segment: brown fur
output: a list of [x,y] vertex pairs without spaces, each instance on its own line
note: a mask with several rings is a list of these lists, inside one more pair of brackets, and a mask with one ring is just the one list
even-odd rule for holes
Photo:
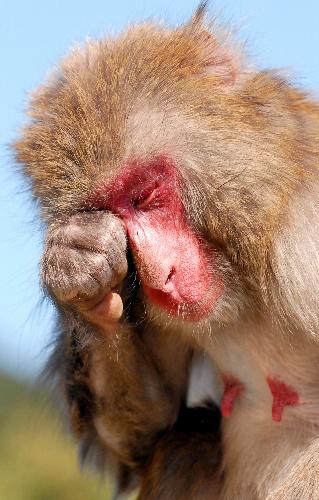
[[[129,487],[133,476],[142,482],[141,498],[207,498],[240,499],[319,498],[317,450],[319,396],[317,371],[319,351],[317,343],[319,319],[318,286],[315,278],[319,264],[318,211],[319,104],[272,72],[249,69],[240,50],[231,45],[216,24],[206,28],[201,8],[189,24],[176,30],[150,24],[131,27],[116,39],[104,39],[73,50],[49,80],[32,95],[29,111],[31,120],[14,146],[18,163],[22,164],[49,228],[43,264],[44,283],[60,309],[61,334],[53,361],[68,401],[71,423],[86,452],[90,448],[116,468],[122,487]],[[127,265],[123,244],[107,276],[96,263],[96,254],[101,254],[108,267],[122,229],[108,233],[108,241],[98,241],[94,234],[106,234],[102,215],[83,213],[84,203],[95,188],[112,177],[129,159],[145,162],[159,154],[174,158],[182,177],[182,196],[190,226],[218,249],[218,261],[226,289],[211,317],[191,326],[169,318],[145,301],[129,261],[127,278],[120,284]],[[234,413],[222,426],[222,460],[216,435],[181,432],[173,426],[186,397],[191,355],[195,347],[205,350],[222,373],[231,370],[247,383],[247,391],[236,405]],[[83,319],[83,310],[70,302],[66,291],[66,278],[74,296],[81,292],[92,301],[117,284],[126,308],[122,322],[114,326],[109,336]],[[277,372],[297,388],[303,401],[299,408],[286,408],[282,424],[270,421],[271,396],[265,382],[267,374]],[[202,450],[197,467],[199,477],[189,484],[189,470],[193,449]],[[79,232],[70,243],[74,217],[78,219]],[[91,233],[89,252],[84,255],[82,242]],[[85,229],[87,218],[92,216],[97,229]],[[173,465],[181,461],[175,475],[168,462],[171,455]],[[56,239],[52,258],[52,233]],[[167,493],[176,488],[177,496]]]
[[218,468],[220,460],[219,417],[215,408],[197,408],[195,409],[182,409],[175,425],[159,439],[154,448],[152,455],[145,468],[141,483],[141,489],[138,499],[143,500],[181,500],[187,498],[201,500],[218,498],[218,486],[220,482]]

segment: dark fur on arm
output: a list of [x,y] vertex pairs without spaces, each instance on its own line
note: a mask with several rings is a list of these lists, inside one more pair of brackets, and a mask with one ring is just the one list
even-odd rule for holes
[[153,454],[145,468],[139,500],[183,500],[187,498],[194,500],[212,500],[218,497],[218,485],[220,485],[220,477],[219,467],[221,460],[220,425],[220,414],[217,408],[212,404],[204,408],[188,408],[182,406],[179,416],[174,426],[166,432],[156,444]]

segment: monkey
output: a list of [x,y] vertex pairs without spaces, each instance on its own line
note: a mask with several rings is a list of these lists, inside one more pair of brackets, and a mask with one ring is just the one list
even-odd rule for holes
[[[30,120],[13,146],[16,159],[28,179],[47,229],[41,268],[42,285],[58,310],[57,340],[47,371],[67,404],[70,425],[78,441],[82,458],[110,471],[117,484],[115,495],[137,488],[140,500],[198,499],[245,500],[319,499],[319,463],[318,286],[316,276],[319,263],[318,210],[319,104],[311,95],[295,87],[276,71],[255,69],[247,60],[242,47],[231,40],[217,21],[208,22],[204,2],[187,23],[174,29],[150,22],[130,27],[117,37],[88,42],[74,49],[32,97],[29,106]],[[199,370],[207,387],[204,400],[199,387]]]

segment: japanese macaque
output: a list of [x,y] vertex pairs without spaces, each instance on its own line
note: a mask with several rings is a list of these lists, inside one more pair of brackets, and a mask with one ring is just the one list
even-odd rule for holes
[[14,146],[17,159],[31,183],[34,197],[38,200],[47,229],[42,266],[43,287],[54,300],[59,314],[59,332],[49,371],[67,401],[70,424],[80,444],[82,458],[96,460],[102,470],[106,465],[117,479],[119,493],[136,486],[140,499],[257,499],[319,499],[319,219],[318,214],[319,104],[272,71],[256,71],[216,22],[208,23],[202,5],[188,24],[174,29],[149,23],[132,27],[116,38],[88,42],[65,58],[50,79],[33,94],[29,110],[31,120]]

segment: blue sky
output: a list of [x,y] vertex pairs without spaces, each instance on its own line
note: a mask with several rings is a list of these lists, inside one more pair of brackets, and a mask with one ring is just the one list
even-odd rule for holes
[[[0,45],[1,65],[0,88],[0,288],[0,369],[4,368],[17,376],[32,376],[39,371],[45,360],[44,346],[49,342],[53,321],[53,311],[48,304],[43,303],[38,285],[38,264],[41,253],[41,232],[29,196],[21,179],[16,175],[7,145],[16,135],[24,119],[23,112],[25,108],[27,92],[39,84],[50,67],[76,42],[82,41],[86,36],[97,37],[110,32],[116,33],[130,22],[149,18],[166,19],[172,26],[188,18],[198,2],[189,0],[111,0],[78,0],[52,1],[29,0],[25,2],[0,0],[1,11],[0,26]],[[284,67],[296,82],[319,95],[319,28],[319,2],[315,0],[279,0],[214,0],[214,11],[222,12],[225,19],[231,19],[239,28],[243,38],[248,40],[248,51],[260,67]]]

